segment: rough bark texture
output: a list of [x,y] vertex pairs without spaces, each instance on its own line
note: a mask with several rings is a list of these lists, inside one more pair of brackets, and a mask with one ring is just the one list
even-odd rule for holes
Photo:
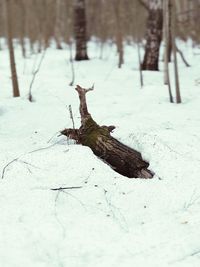
[[146,43],[144,59],[142,65],[142,70],[152,70],[157,71],[158,69],[159,53],[160,45],[162,37],[162,26],[163,22],[162,5],[162,0],[150,0],[149,3],[147,26],[146,39]]
[[87,60],[89,59],[87,53],[87,40],[86,23],[85,4],[85,0],[75,0],[74,9],[74,28],[76,44],[76,53],[75,60],[79,61],[80,60]]
[[111,132],[114,130],[115,126],[99,126],[92,118],[92,117],[88,111],[85,97],[86,93],[93,89],[84,89],[77,85],[76,89],[79,95],[80,103],[81,125],[80,129],[64,129],[61,133],[73,139],[78,143],[91,148],[95,155],[96,155],[107,163],[117,172],[121,174],[130,178],[152,178],[153,176],[152,172],[146,168],[150,165],[145,161],[143,160],[141,154],[138,152],[121,143],[117,140],[111,136]]

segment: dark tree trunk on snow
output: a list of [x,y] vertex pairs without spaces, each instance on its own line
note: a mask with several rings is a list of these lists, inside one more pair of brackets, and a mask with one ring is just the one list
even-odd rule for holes
[[171,40],[170,36],[168,35],[171,35],[171,29],[169,30],[171,23],[170,25],[169,7],[169,0],[163,0],[163,22],[164,26],[163,33],[165,47],[164,52],[164,84],[168,85],[169,97],[170,102],[173,103],[173,98],[171,89],[171,85],[169,71],[169,54],[168,56],[169,50],[169,40]]
[[74,29],[76,44],[76,53],[75,60],[79,61],[80,60],[87,60],[89,59],[87,53],[87,34],[86,23],[85,0],[75,0],[74,7]]
[[118,66],[120,69],[123,63],[124,65],[124,58],[123,41],[122,25],[121,12],[121,0],[113,0],[113,7],[115,15],[116,23],[116,40],[117,50],[119,57],[118,62]]
[[13,96],[15,97],[19,97],[20,95],[18,84],[17,72],[16,70],[15,59],[13,43],[12,28],[12,4],[11,0],[6,0],[6,8],[7,26],[7,36],[9,49],[10,61],[11,72],[12,78],[13,92]]
[[168,45],[168,62],[171,62],[172,48],[172,40],[171,25],[171,21],[172,17],[171,19],[172,13],[172,6],[170,1],[167,2],[169,2],[168,6],[169,4],[168,8],[169,12],[169,28],[168,26],[169,31],[168,36],[169,36]]
[[178,70],[177,53],[176,41],[175,28],[175,14],[174,5],[172,5],[172,0],[169,0],[172,6],[172,10],[171,19],[172,19],[171,24],[171,30],[172,46],[174,61],[174,71],[175,77],[176,95],[176,103],[180,103],[182,102],[181,97],[180,90],[179,77]]
[[162,5],[162,0],[150,0],[148,4],[148,17],[147,24],[146,39],[146,43],[144,59],[142,65],[142,70],[152,70],[157,71],[158,69],[159,55],[160,44],[162,39],[162,26],[163,22]]
[[130,178],[135,178],[139,177],[144,178],[152,178],[153,176],[152,172],[148,168],[149,164],[143,160],[141,154],[138,152],[121,143],[110,135],[115,126],[99,126],[92,118],[90,114],[87,109],[86,99],[85,94],[89,91],[93,89],[84,89],[77,85],[76,89],[79,95],[80,103],[81,125],[80,129],[64,129],[61,133],[73,139],[78,143],[91,148],[95,155],[102,159],[107,163],[117,172],[121,174]]

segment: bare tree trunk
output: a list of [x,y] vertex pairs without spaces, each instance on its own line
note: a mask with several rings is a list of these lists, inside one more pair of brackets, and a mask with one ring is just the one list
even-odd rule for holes
[[60,43],[61,39],[60,41],[61,35],[60,31],[61,29],[61,13],[60,15],[61,2],[60,0],[56,0],[55,5],[56,5],[55,9],[56,7],[56,12],[55,17],[56,15],[55,22],[55,33],[54,38],[55,36],[56,45],[57,49],[62,49],[61,42]]
[[11,0],[6,0],[6,5],[7,29],[8,44],[9,48],[10,60],[11,72],[12,78],[13,92],[13,96],[15,97],[19,97],[20,95],[18,84],[17,72],[16,71],[15,59],[13,43],[12,28],[12,7]]
[[20,43],[22,51],[22,54],[23,58],[26,58],[26,52],[25,41],[23,35],[21,35],[20,38]]
[[103,59],[104,43],[102,39],[100,45],[100,52],[99,59]]
[[85,4],[85,0],[75,0],[74,9],[74,28],[76,44],[76,53],[75,60],[79,61],[82,60],[87,60],[89,59],[87,53],[87,38],[86,23]]
[[[176,103],[180,103],[182,102],[181,99],[180,89],[179,80],[178,68],[177,57],[177,53],[176,42],[175,37],[176,39],[175,32],[175,15],[174,6],[172,6],[172,20],[171,26],[172,40],[172,45],[174,60],[174,68],[175,78],[176,94]],[[171,6],[172,4],[172,0],[168,0],[171,2]]]
[[168,4],[167,8],[168,10],[168,33],[167,31],[168,37],[168,53],[167,58],[168,56],[168,62],[171,62],[172,48],[172,35],[171,30],[172,12],[172,6],[170,1],[168,0],[167,0]]
[[70,40],[69,45],[70,59],[71,70],[72,74],[72,79],[70,83],[68,84],[71,86],[75,85],[74,84],[75,78],[75,73],[74,64],[72,50],[72,43]]
[[168,1],[170,0],[163,0],[163,32],[164,50],[164,84],[166,84],[167,86],[169,79],[168,78],[169,73],[168,66],[168,55],[169,37],[169,16]]
[[162,0],[150,0],[148,6],[148,13],[147,30],[146,35],[147,35],[146,39],[146,43],[144,59],[142,65],[142,70],[151,70],[158,71],[159,53],[160,45],[162,37],[162,26],[163,22],[162,5]]
[[171,25],[170,21],[171,17],[169,14],[169,0],[164,0],[163,3],[163,13],[164,31],[163,29],[164,35],[165,50],[164,53],[164,83],[168,85],[169,97],[170,102],[173,103],[173,98],[171,90],[171,86],[169,72],[169,68],[168,64],[169,60],[169,39],[169,35],[171,32],[169,25]]
[[113,1],[115,17],[116,19],[116,38],[117,50],[119,57],[118,63],[118,67],[121,68],[121,67],[124,62],[124,58],[123,43],[122,25],[120,24],[122,24],[121,15],[120,17],[121,11],[121,0],[116,0],[118,1]]
[[137,41],[137,48],[138,58],[139,68],[140,80],[140,84],[141,88],[142,88],[144,84],[143,79],[143,75],[141,67],[141,61],[140,46],[139,41]]
[[26,13],[25,4],[23,0],[20,1],[16,3],[19,5],[20,15],[21,18],[19,22],[20,23],[20,27],[19,38],[22,51],[22,54],[25,59],[26,57],[26,51],[25,38],[24,40],[25,36],[25,32],[26,18]]

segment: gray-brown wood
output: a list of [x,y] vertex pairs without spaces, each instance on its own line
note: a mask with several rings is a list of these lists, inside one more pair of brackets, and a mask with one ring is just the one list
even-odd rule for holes
[[6,0],[6,8],[7,26],[7,35],[9,51],[10,59],[10,63],[12,79],[13,91],[13,96],[15,97],[19,97],[20,95],[18,83],[17,71],[16,70],[15,58],[13,42],[12,19],[12,4],[11,0]]
[[169,13],[169,0],[163,0],[163,18],[164,26],[163,24],[164,42],[165,46],[164,53],[164,84],[166,84],[168,85],[169,99],[172,104],[173,102],[173,98],[171,89],[171,85],[169,71],[169,53],[170,49],[169,49],[171,37],[170,38],[171,32],[171,30],[169,30],[171,24],[170,19],[171,21],[171,17]]
[[149,163],[143,160],[140,153],[118,141],[118,140],[111,136],[111,132],[114,130],[115,126],[99,126],[92,118],[91,114],[88,112],[86,100],[86,93],[94,88],[87,89],[77,86],[76,89],[78,93],[80,101],[81,127],[78,129],[65,129],[60,133],[72,139],[76,140],[77,143],[90,147],[94,153],[96,155],[108,164],[117,172],[121,174],[130,178],[153,178],[153,173],[148,169]]
[[176,98],[176,103],[180,103],[182,102],[181,97],[180,89],[179,78],[178,70],[177,53],[176,41],[175,28],[175,12],[174,7],[172,3],[172,0],[169,0],[171,4],[172,8],[172,23],[171,27],[172,43],[172,47],[174,59],[174,72],[175,76]]

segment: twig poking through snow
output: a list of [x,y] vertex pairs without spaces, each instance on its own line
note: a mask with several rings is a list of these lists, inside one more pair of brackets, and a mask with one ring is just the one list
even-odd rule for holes
[[73,115],[72,108],[70,104],[69,107],[70,119],[72,120],[73,128],[74,129],[75,129],[75,125]]
[[48,149],[54,146],[60,142],[56,142],[48,146],[37,149],[31,151],[26,154],[31,154],[39,151]]
[[60,132],[56,132],[47,142],[48,143],[50,143],[56,135],[58,137],[61,136]]
[[29,89],[28,99],[31,103],[33,101],[32,94],[32,89],[36,76],[40,69],[44,58],[46,53],[46,49],[45,49],[42,55],[39,63],[37,69],[33,72],[33,76],[31,81]]
[[183,53],[176,45],[176,49],[180,56],[182,60],[186,66],[186,67],[190,67],[190,65],[185,58]]
[[[54,142],[56,143],[50,145],[46,147],[44,147],[31,151],[27,153],[23,154],[20,156],[14,159],[9,162],[3,167],[2,172],[1,179],[4,179],[5,173],[7,168],[13,163],[19,161],[19,159],[23,156],[27,155],[28,154],[32,154],[32,153],[47,149],[51,148],[52,147],[57,144],[58,144],[58,142]],[[20,162],[24,163],[25,164],[29,164],[31,166],[36,167],[33,165],[28,163],[21,160]]]
[[8,163],[4,166],[2,172],[1,179],[5,179],[4,178],[6,170],[9,166],[10,165],[14,162],[18,160],[20,158],[16,158],[14,159]]
[[112,216],[114,221],[116,221],[116,222],[120,227],[122,229],[126,232],[128,232],[129,231],[127,222],[125,218],[120,209],[112,204],[110,199],[108,197],[108,193],[107,195],[108,191],[104,189],[103,188],[106,203],[107,203],[109,210]]
[[75,189],[79,189],[83,187],[81,186],[72,186],[70,187],[62,187],[49,189],[53,191],[66,190]]
[[[39,168],[38,167],[32,164],[25,161],[19,159],[24,155],[20,156],[19,157],[12,160],[5,165],[2,171],[1,179],[4,179],[5,174],[6,170],[12,163],[17,162],[25,164],[35,168]],[[29,168],[28,167],[29,172],[31,172]]]

